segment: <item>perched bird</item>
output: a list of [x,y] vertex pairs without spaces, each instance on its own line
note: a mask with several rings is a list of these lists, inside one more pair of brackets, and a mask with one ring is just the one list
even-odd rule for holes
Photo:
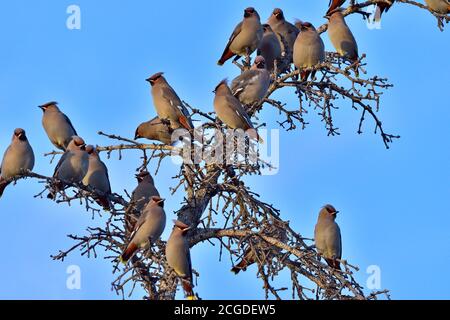
[[329,8],[326,14],[327,15],[329,15],[331,12],[340,7],[344,4],[346,0],[330,0],[329,3]]
[[231,84],[231,89],[232,93],[239,101],[245,105],[252,105],[260,101],[265,96],[270,85],[270,74],[266,68],[265,61],[264,57],[258,55],[255,59],[254,63],[250,70],[246,70],[233,80]]
[[244,254],[241,259],[230,271],[237,275],[240,271],[244,271],[245,272],[249,266],[255,263],[257,258],[255,253],[250,246],[245,250]]
[[[80,136],[74,136],[67,147],[67,149],[60,159],[55,169],[53,177],[66,182],[75,183],[80,183],[88,172],[89,166],[89,156],[85,149],[85,142]],[[57,192],[64,188],[62,181],[53,186],[53,190],[46,196],[50,199],[54,199]]]
[[[340,10],[335,10],[337,11],[332,12],[329,18],[328,29],[328,33],[330,40],[335,48],[339,55],[348,59],[354,62],[357,62],[359,57],[358,50],[358,46],[356,41],[350,29],[346,23],[344,16]],[[356,65],[355,70],[356,75],[358,76],[358,68]]]
[[388,12],[392,5],[394,4],[395,0],[388,0],[389,3],[377,3],[377,6],[375,16],[375,21],[380,21],[383,13],[386,12]]
[[95,147],[91,145],[86,146],[86,151],[89,156],[89,163],[88,170],[82,181],[84,185],[89,186],[93,188],[97,191],[102,194],[97,195],[95,199],[96,199],[97,203],[101,206],[106,210],[110,210],[110,203],[107,196],[111,194],[111,188],[108,174],[108,170],[105,164],[101,160],[97,151]]
[[151,85],[151,92],[153,99],[153,103],[159,118],[170,122],[170,127],[175,130],[175,129],[184,128],[188,130],[194,129],[188,112],[181,100],[174,90],[169,84],[161,71],[146,79]]
[[[312,67],[318,64],[323,62],[325,59],[325,49],[324,44],[319,34],[311,23],[307,22],[303,23],[299,21],[296,25],[301,31],[298,36],[295,42],[294,47],[294,54],[293,58],[294,64],[297,68],[301,70],[301,77],[302,81],[306,81],[310,73],[309,71],[304,71],[303,69]],[[315,71],[312,74],[312,78],[314,78]]]
[[24,129],[18,128],[14,130],[10,146],[6,150],[0,168],[0,197],[1,197],[6,187],[11,181],[8,180],[29,170],[31,171],[34,166],[35,159],[33,150],[28,140]]
[[280,61],[281,63],[282,53],[280,43],[278,38],[271,28],[269,24],[263,24],[264,34],[260,45],[257,51],[258,56],[264,57],[267,70],[271,72],[274,70],[275,62],[277,65],[277,70]]
[[160,197],[160,195],[154,184],[153,176],[147,171],[141,171],[136,177],[138,184],[132,193],[130,203],[125,212],[125,216],[127,229],[130,233],[134,228],[135,222],[138,218],[143,209],[148,203],[153,196]]
[[446,14],[450,13],[450,1],[446,0],[425,0],[426,3],[431,10],[437,13],[442,14]]
[[244,9],[244,16],[243,21],[236,26],[231,36],[221,57],[218,62],[218,65],[223,65],[228,60],[237,54],[236,61],[241,56],[250,55],[258,48],[263,37],[263,29],[260,21],[260,17],[257,11],[252,7]]
[[50,102],[43,105],[39,106],[43,112],[42,124],[50,140],[55,147],[61,150],[65,151],[73,136],[77,136],[77,133],[72,124],[70,120],[65,114],[61,112],[57,105],[57,102]]
[[192,274],[192,269],[189,245],[185,237],[187,231],[191,228],[180,221],[174,220],[174,227],[166,245],[166,257],[169,265],[181,279],[183,288],[186,296],[189,300],[194,300],[195,296],[193,291]]
[[148,248],[158,240],[165,229],[166,221],[166,215],[164,209],[164,200],[158,196],[152,196],[150,201],[146,206],[135,225],[132,233],[131,234],[129,243],[120,257],[121,262],[126,264],[139,248]]
[[224,123],[231,129],[241,129],[245,132],[252,138],[256,140],[261,140],[257,132],[254,128],[250,118],[242,106],[239,100],[235,97],[233,95],[230,89],[227,84],[227,80],[225,79],[218,84],[214,91],[215,95],[214,102],[214,108],[218,118]]
[[328,265],[336,269],[340,270],[340,263],[336,259],[341,259],[342,253],[342,246],[340,229],[338,225],[335,221],[338,212],[332,205],[326,205],[319,213],[318,221],[315,227],[315,243],[318,251],[325,259]]
[[[287,62],[285,68],[289,66],[293,61],[293,52],[294,44],[298,35],[300,31],[296,26],[285,20],[284,12],[279,8],[275,8],[271,16],[269,17],[268,22],[273,31],[278,37],[283,53]],[[280,71],[284,71],[281,65],[279,67]]]
[[166,124],[161,121],[157,116],[151,120],[140,124],[135,132],[135,140],[142,138],[159,141],[167,145],[172,145],[172,136],[170,127]]

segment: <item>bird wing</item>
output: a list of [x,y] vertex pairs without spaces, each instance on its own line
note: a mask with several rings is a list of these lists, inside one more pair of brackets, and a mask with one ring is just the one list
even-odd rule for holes
[[247,70],[247,71],[243,73],[232,81],[231,85],[231,89],[234,96],[238,97],[247,86],[257,81],[260,75],[258,70]]
[[229,40],[225,48],[223,55],[225,55],[229,49],[230,46],[233,41],[241,31],[242,30],[242,26],[243,22],[241,21],[235,28],[229,39]]
[[78,136],[77,132],[74,127],[73,124],[72,124],[70,119],[63,113],[63,116],[64,118],[72,129],[76,136],[77,134]]
[[130,236],[130,241],[132,241],[134,237],[144,223],[147,217],[146,216],[144,213],[145,212],[142,212],[139,218],[136,223],[133,231],[132,232]]
[[108,181],[108,190],[110,191],[108,191],[110,194],[111,190],[111,186],[110,182],[108,169],[104,162],[103,163],[100,159],[100,162],[104,169],[106,177]]
[[55,168],[53,177],[56,177],[56,175],[63,162],[66,160],[69,154],[69,152],[65,152],[61,157],[57,164]]
[[250,119],[250,118],[240,103],[235,97],[231,96],[226,96],[227,103],[234,112],[236,112],[238,116],[245,120],[249,127],[253,129],[253,125]]
[[[174,107],[178,110],[180,117],[181,115],[180,121],[186,129],[194,128],[188,111],[184,105],[179,97],[173,89],[169,87],[164,87],[162,88],[161,89],[161,94],[163,98],[164,99],[173,107]],[[182,123],[185,119],[187,123]]]

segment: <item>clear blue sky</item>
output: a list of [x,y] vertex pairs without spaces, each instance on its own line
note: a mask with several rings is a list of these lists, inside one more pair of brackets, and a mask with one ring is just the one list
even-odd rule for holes
[[[342,135],[329,138],[314,111],[308,114],[309,127],[305,131],[281,132],[280,170],[278,175],[252,178],[249,182],[264,199],[280,208],[285,219],[305,236],[312,237],[318,210],[326,203],[332,203],[343,213],[337,218],[343,233],[343,257],[362,268],[357,277],[364,285],[367,265],[379,265],[382,272],[382,287],[391,289],[393,298],[450,298],[450,289],[447,272],[450,261],[450,216],[448,212],[450,155],[448,123],[450,115],[448,92],[450,29],[439,33],[435,19],[426,12],[398,3],[384,18],[381,30],[369,30],[358,16],[347,20],[358,40],[360,51],[367,54],[369,72],[389,77],[395,86],[384,95],[380,115],[386,130],[403,136],[389,151],[385,149],[380,138],[372,133],[373,124],[367,121],[364,135],[356,135],[360,115],[343,102],[335,120]],[[88,143],[103,145],[110,142],[95,134],[99,130],[132,137],[137,125],[155,114],[145,78],[162,70],[183,99],[205,111],[212,111],[213,88],[224,77],[234,77],[239,72],[232,64],[219,68],[216,63],[231,32],[246,6],[255,5],[265,22],[274,7],[283,7],[288,19],[297,18],[321,25],[328,1],[135,1],[126,4],[119,0],[97,1],[78,0],[74,3],[81,7],[82,29],[71,31],[66,28],[66,9],[73,1],[18,1],[0,4],[0,67],[0,153],[8,146],[14,128],[23,127],[27,132],[37,157],[35,172],[51,175],[54,167],[42,154],[53,149],[41,126],[41,111],[35,106],[55,99]],[[64,263],[52,261],[48,256],[74,244],[66,238],[67,234],[83,234],[85,228],[96,223],[76,202],[70,208],[33,197],[43,187],[30,179],[8,189],[0,201],[1,226],[0,247],[3,257],[0,267],[0,298],[112,299],[119,298],[110,290],[113,277],[110,263],[73,254]],[[237,277],[229,272],[230,265],[228,257],[219,262],[217,250],[205,244],[192,250],[193,267],[200,272],[197,289],[202,298],[263,298],[260,281],[254,278],[254,268]],[[133,169],[139,164],[138,153],[130,152],[119,162],[116,155],[107,161],[113,190],[134,189]],[[155,181],[164,196],[169,197],[168,187],[175,185],[171,178],[178,169],[168,161]],[[82,273],[82,290],[66,289],[66,268],[71,264],[80,265]],[[275,128],[278,115],[268,106],[262,115],[270,128]],[[167,201],[167,211],[172,218],[182,198],[181,192]],[[287,89],[279,97],[296,107],[294,94]],[[328,50],[332,49],[326,35],[322,35]],[[138,292],[132,298],[140,299],[144,293]],[[162,237],[167,240],[168,229]]]

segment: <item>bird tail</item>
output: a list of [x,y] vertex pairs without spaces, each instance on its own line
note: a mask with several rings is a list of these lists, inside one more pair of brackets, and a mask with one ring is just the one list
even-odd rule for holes
[[340,264],[339,261],[338,261],[334,259],[325,259],[328,265],[333,268],[337,270],[341,270]]
[[248,264],[246,260],[244,259],[242,259],[239,263],[232,268],[231,271],[236,275],[241,271],[246,271]]
[[191,124],[189,120],[186,116],[182,115],[179,116],[179,121],[182,126],[186,129],[188,130],[192,130],[193,129]]
[[300,74],[301,78],[301,81],[307,81],[311,74],[311,79],[314,79],[315,77],[316,71],[303,70],[303,72],[302,70]]
[[264,140],[261,138],[256,129],[251,128],[252,129],[248,129],[246,132],[250,138],[251,138],[257,141],[262,144],[264,143]]
[[101,196],[103,197],[98,197],[95,199],[98,205],[100,205],[104,210],[109,211],[111,210],[111,206],[109,201],[107,197],[108,196]]
[[48,199],[54,200],[56,196],[56,194],[52,189],[47,196]]
[[0,178],[0,198],[1,198],[5,189],[10,182],[7,181],[1,177]]
[[193,286],[191,281],[187,279],[182,279],[182,286],[186,296],[187,300],[197,300],[197,299],[193,291]]
[[218,62],[216,63],[220,66],[222,66],[224,63],[235,55],[229,48],[227,48],[222,55],[222,56]]
[[376,22],[380,22],[382,17],[382,15],[383,13],[388,11],[390,6],[384,3],[379,3],[376,8],[376,10],[374,20]]
[[130,242],[130,243],[125,250],[121,255],[119,258],[120,262],[124,263],[122,264],[127,264],[127,263],[137,250],[138,248],[136,244],[132,242]]

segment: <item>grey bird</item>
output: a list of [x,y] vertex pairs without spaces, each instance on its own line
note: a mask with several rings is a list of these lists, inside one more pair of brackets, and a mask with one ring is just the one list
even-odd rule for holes
[[166,223],[166,215],[164,209],[164,200],[158,196],[153,196],[150,201],[146,206],[139,218],[130,237],[130,240],[126,248],[120,257],[121,263],[122,261],[125,265],[129,260],[140,248],[144,249],[148,248],[158,240],[164,231]]
[[65,151],[73,136],[77,136],[77,133],[70,120],[65,114],[61,112],[57,105],[57,102],[50,102],[43,105],[39,106],[43,112],[42,124],[52,144],[57,148],[61,150]]
[[166,121],[170,122],[170,127],[175,130],[175,129],[184,128],[188,130],[193,129],[193,125],[188,112],[181,100],[173,88],[169,85],[162,72],[158,72],[145,80],[151,84],[151,92],[153,100],[153,103],[159,118]]
[[190,230],[190,227],[180,221],[174,220],[174,228],[167,242],[165,251],[168,264],[181,279],[183,288],[186,296],[189,300],[194,300],[195,296],[193,290],[192,273],[192,269],[189,245],[185,237],[188,230]]
[[231,58],[236,55],[235,61],[236,60],[245,55],[250,55],[258,48],[263,37],[263,30],[258,12],[252,7],[249,7],[244,10],[244,18],[235,28],[229,40],[221,57],[218,62],[218,65],[222,65]]
[[33,169],[35,160],[34,153],[32,148],[28,140],[24,129],[18,128],[14,130],[11,143],[4,153],[3,159],[0,168],[0,197],[2,196],[5,189],[10,182],[9,180],[17,176]]
[[135,132],[135,140],[142,138],[159,141],[167,145],[172,145],[172,131],[168,124],[163,123],[159,117],[156,117],[151,120],[140,124]]
[[250,70],[246,70],[233,80],[231,84],[231,90],[233,95],[238,98],[241,103],[245,105],[252,105],[260,101],[264,98],[270,85],[270,74],[266,68],[265,61],[264,57],[258,55],[255,59],[254,63]]
[[84,140],[78,136],[73,136],[73,137],[67,148],[66,152],[61,157],[55,169],[53,177],[63,181],[54,185],[53,188],[47,197],[50,199],[54,199],[57,192],[64,189],[64,185],[63,182],[76,183],[81,183],[89,168],[89,156],[85,149],[86,146]]
[[[294,52],[293,59],[295,67],[301,70],[301,77],[302,81],[307,80],[309,75],[311,72],[303,70],[305,69],[313,67],[325,60],[325,49],[324,44],[319,34],[311,23],[307,22],[302,22],[298,21],[296,25],[298,26],[301,31],[298,36],[295,42],[294,47]],[[315,71],[311,74],[313,79],[314,77]]]
[[[286,20],[283,11],[279,8],[274,8],[272,15],[268,18],[268,23],[271,27],[274,33],[278,35],[280,44],[286,60],[287,60],[287,66],[293,62],[293,52],[294,44],[298,35],[300,31],[295,25],[287,21]],[[280,71],[283,71],[280,65]]]
[[257,51],[258,56],[264,57],[267,70],[273,72],[276,62],[277,70],[279,70],[280,63],[282,60],[282,50],[280,44],[279,39],[273,31],[269,24],[263,24],[264,34],[260,45]]
[[326,261],[328,265],[335,269],[340,269],[340,263],[337,259],[341,260],[342,254],[342,245],[340,228],[335,221],[338,211],[331,205],[326,205],[320,211],[314,234],[316,247],[318,251]]
[[[339,55],[348,59],[354,62],[357,62],[359,58],[358,50],[358,46],[356,41],[351,31],[346,22],[341,10],[337,9],[336,11],[332,12],[330,16],[328,17],[329,21],[328,26],[328,34],[331,42]],[[358,68],[359,67],[355,66],[355,73],[358,77]]]
[[446,14],[450,13],[450,2],[447,0],[425,0],[426,3],[431,10],[437,13],[442,14]]
[[214,107],[217,117],[231,129],[241,129],[249,135],[253,139],[262,141],[259,137],[257,131],[255,130],[250,118],[238,99],[233,95],[227,84],[227,80],[225,79],[220,82],[215,89]]
[[154,179],[148,171],[141,171],[136,177],[138,184],[132,193],[130,203],[125,212],[125,217],[127,230],[130,232],[133,230],[135,223],[143,209],[148,203],[153,196],[160,197],[160,195],[157,189],[154,184]]
[[86,151],[89,156],[89,165],[88,170],[82,181],[84,185],[92,187],[93,189],[99,193],[94,198],[100,206],[102,206],[106,210],[110,210],[111,206],[108,197],[111,193],[111,189],[109,177],[108,170],[106,166],[101,160],[96,148],[91,145],[86,146]]

